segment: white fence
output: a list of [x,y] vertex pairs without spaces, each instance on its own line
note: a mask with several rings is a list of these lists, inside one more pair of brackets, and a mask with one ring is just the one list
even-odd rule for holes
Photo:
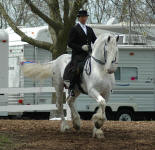
[[[16,112],[20,113],[25,112],[42,111],[48,111],[57,110],[56,104],[37,104],[33,105],[12,105],[0,106],[0,113],[4,114],[3,112],[13,113]],[[0,88],[0,94],[14,94],[29,93],[33,93],[50,92],[55,92],[55,88],[51,87],[32,87],[28,88]],[[66,104],[64,104],[63,107],[66,111],[66,119],[69,120],[71,119],[70,110],[68,105]],[[65,89],[64,91],[66,94],[67,97],[67,92]],[[5,102],[8,103],[8,101]]]

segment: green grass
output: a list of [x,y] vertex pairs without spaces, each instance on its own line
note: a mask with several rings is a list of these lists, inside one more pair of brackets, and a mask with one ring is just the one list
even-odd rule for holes
[[13,143],[11,139],[7,138],[9,137],[5,135],[1,135],[0,133],[0,150],[9,150],[13,149],[11,148]]

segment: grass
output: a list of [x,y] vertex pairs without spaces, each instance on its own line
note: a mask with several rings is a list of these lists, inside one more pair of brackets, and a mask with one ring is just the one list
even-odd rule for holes
[[8,137],[8,136],[0,134],[0,150],[12,150],[13,147],[12,146],[13,143],[11,139],[9,138]]

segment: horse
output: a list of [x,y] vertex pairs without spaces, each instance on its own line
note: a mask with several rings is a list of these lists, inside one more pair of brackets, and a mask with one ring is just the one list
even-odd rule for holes
[[[119,53],[118,49],[117,44],[119,37],[112,33],[104,33],[99,36],[96,40],[92,48],[92,53],[86,61],[81,77],[81,84],[80,82],[81,87],[88,95],[90,97],[96,100],[99,105],[97,112],[92,116],[93,126],[93,132],[92,136],[95,138],[104,138],[104,134],[102,130],[102,127],[106,119],[105,110],[111,91],[115,82],[114,72],[115,72],[118,66]],[[65,83],[63,79],[64,71],[67,65],[71,60],[71,54],[63,54],[53,61],[42,64],[36,63],[26,63],[22,65],[22,69],[24,74],[24,76],[40,80],[50,77],[52,77],[54,86],[56,91],[56,105],[60,114],[61,118],[61,124],[60,128],[61,132],[65,132],[70,128],[66,121],[64,116],[63,105],[63,92]],[[77,111],[74,106],[74,102],[81,92],[77,86],[75,92],[75,97],[69,97],[65,99],[70,108],[73,126],[76,130],[80,130],[80,117]]]

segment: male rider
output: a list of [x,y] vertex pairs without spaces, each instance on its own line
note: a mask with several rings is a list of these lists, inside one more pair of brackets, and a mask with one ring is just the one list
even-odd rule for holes
[[91,43],[94,43],[96,39],[96,37],[92,28],[87,26],[86,23],[87,20],[89,15],[88,15],[86,10],[80,10],[78,13],[77,18],[78,16],[78,22],[71,30],[69,36],[68,42],[68,46],[72,49],[72,53],[71,62],[72,66],[70,82],[69,92],[69,96],[75,96],[74,90],[77,78],[77,66],[79,63],[84,61],[91,51]]

